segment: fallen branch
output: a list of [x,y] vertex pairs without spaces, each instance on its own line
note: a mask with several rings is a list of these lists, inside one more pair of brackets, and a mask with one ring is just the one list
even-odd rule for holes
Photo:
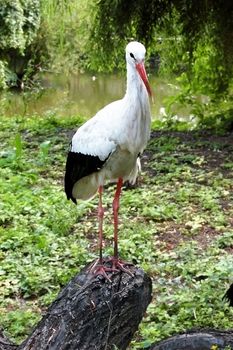
[[193,350],[208,350],[212,349],[221,350],[228,348],[229,349],[233,349],[233,331],[222,331],[210,329],[201,329],[193,331],[188,331],[184,334],[176,335],[151,346],[148,350],[188,350],[186,349]]
[[5,337],[2,331],[0,329],[0,350],[16,350],[18,347],[19,346],[15,345]]

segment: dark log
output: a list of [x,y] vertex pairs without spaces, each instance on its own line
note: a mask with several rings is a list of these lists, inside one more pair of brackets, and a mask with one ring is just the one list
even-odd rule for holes
[[127,347],[136,331],[146,309],[151,300],[151,279],[140,269],[133,266],[129,266],[132,275],[121,272],[110,274],[111,282],[105,279],[101,276],[94,277],[87,273],[87,268],[83,269],[78,275],[74,277],[60,293],[57,298],[52,304],[45,315],[28,338],[18,347],[18,350],[85,350],[101,350],[114,349],[114,345],[119,349],[123,350]]
[[233,331],[224,331],[204,329],[199,329],[201,330],[189,331],[184,334],[176,335],[151,346],[148,350],[206,350],[215,349],[222,350],[226,348],[233,349]]
[[0,331],[0,350],[15,350],[19,347],[18,346],[13,344],[11,341],[7,339],[1,330]]

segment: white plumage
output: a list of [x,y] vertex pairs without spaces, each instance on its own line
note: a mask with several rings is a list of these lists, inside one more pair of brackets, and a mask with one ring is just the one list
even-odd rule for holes
[[65,180],[65,189],[68,199],[72,199],[76,204],[76,199],[82,199],[86,200],[92,197],[99,190],[99,212],[100,252],[99,267],[95,273],[100,273],[106,275],[106,269],[103,265],[102,252],[102,223],[103,219],[102,196],[103,185],[108,181],[118,181],[116,194],[113,202],[114,220],[114,247],[113,270],[120,269],[125,271],[123,264],[119,262],[117,247],[117,232],[119,200],[122,183],[127,180],[134,184],[140,169],[140,161],[139,156],[145,148],[150,135],[150,126],[151,122],[150,107],[148,95],[152,95],[144,66],[145,53],[146,53],[145,47],[139,42],[130,42],[126,48],[127,80],[127,87],[125,95],[122,99],[111,103],[102,109],[92,118],[79,128],[72,139],[70,151],[67,158]]

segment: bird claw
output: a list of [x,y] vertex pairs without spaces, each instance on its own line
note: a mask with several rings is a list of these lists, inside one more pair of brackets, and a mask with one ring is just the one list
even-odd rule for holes
[[92,272],[94,276],[100,275],[102,276],[110,282],[112,282],[110,278],[108,277],[107,272],[109,272],[110,269],[105,267],[106,266],[101,265],[97,265],[95,269],[93,269],[95,270],[90,272]]
[[122,271],[128,274],[132,277],[133,277],[133,273],[128,269],[124,266],[133,266],[133,264],[122,260],[114,257],[113,257],[108,260],[112,262],[112,268],[117,271]]
[[110,282],[112,282],[108,275],[107,276],[107,272],[117,272],[118,270],[112,267],[105,266],[104,264],[107,260],[103,259],[105,260],[100,261],[100,259],[98,259],[88,268],[88,272],[92,273],[95,276],[101,275],[102,276]]
[[[101,262],[99,258],[88,268],[88,272],[92,273],[95,276],[101,275],[102,276],[110,282],[112,282],[107,273],[110,272],[112,273],[121,271],[126,273],[133,277],[133,273],[128,269],[124,266],[133,266],[133,264],[119,259],[114,257],[110,258],[104,259],[103,258]],[[105,265],[105,263],[107,264],[111,263],[113,265],[111,266]]]

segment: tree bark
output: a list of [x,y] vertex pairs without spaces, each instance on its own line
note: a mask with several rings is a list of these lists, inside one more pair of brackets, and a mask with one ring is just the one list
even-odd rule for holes
[[16,350],[18,347],[19,346],[15,345],[5,337],[2,331],[0,329],[0,350]]
[[176,335],[151,346],[148,350],[206,350],[215,349],[214,346],[216,346],[216,349],[221,350],[225,349],[227,346],[233,349],[233,331],[224,331],[204,329],[199,329],[201,330],[189,331],[184,334]]
[[[114,345],[119,349],[123,350],[127,348],[151,300],[151,279],[140,269],[130,265],[129,269],[133,275],[121,272],[109,274],[111,282],[105,279],[101,276],[94,277],[87,272],[87,268],[83,269],[78,275],[74,277],[60,293],[57,298],[52,304],[45,315],[35,328],[32,333],[16,350],[93,350],[103,350],[114,349]],[[2,348],[2,350],[7,350],[7,348]]]

